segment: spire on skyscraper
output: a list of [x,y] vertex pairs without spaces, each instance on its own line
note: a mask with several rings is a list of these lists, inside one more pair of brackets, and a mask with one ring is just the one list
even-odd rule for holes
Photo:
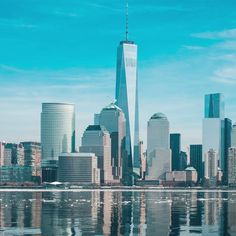
[[126,42],[128,42],[128,0],[126,0]]

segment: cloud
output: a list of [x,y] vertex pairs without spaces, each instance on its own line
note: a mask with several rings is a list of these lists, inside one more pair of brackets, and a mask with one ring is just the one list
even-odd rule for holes
[[194,51],[201,50],[205,49],[205,47],[193,45],[183,45],[183,48]]
[[236,39],[236,28],[232,28],[234,29],[229,29],[221,31],[208,32],[204,32],[192,34],[192,37],[208,39]]
[[228,85],[232,85],[236,84],[236,65],[229,67],[224,67],[219,69],[215,71],[213,76],[212,79],[214,81]]

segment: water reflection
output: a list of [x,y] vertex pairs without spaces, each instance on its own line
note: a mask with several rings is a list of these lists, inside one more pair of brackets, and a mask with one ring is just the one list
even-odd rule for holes
[[56,192],[38,193],[34,192],[28,193],[0,192],[0,235],[109,235],[216,235],[236,235],[236,193],[216,192],[201,192],[191,191],[183,193],[179,192],[122,192],[94,191],[92,192]]

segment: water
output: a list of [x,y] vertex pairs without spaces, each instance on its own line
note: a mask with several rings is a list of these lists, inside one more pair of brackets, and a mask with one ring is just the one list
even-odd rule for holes
[[8,236],[13,235],[43,235],[47,236],[72,235],[182,235],[236,235],[236,192],[199,192],[195,191],[179,192],[149,192],[139,191],[135,192],[129,191],[124,192],[120,191],[85,191],[81,192],[0,192],[0,235]]

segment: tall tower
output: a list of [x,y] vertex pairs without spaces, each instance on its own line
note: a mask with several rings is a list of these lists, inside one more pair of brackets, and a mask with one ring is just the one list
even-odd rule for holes
[[139,174],[140,163],[139,148],[139,124],[138,101],[138,93],[137,70],[137,53],[138,49],[136,44],[128,39],[128,5],[127,3],[126,12],[126,34],[125,40],[120,42],[117,51],[117,59],[116,82],[116,105],[121,108],[125,115],[126,123],[126,148],[128,155],[128,167],[130,170],[132,172],[137,170],[137,174]]

